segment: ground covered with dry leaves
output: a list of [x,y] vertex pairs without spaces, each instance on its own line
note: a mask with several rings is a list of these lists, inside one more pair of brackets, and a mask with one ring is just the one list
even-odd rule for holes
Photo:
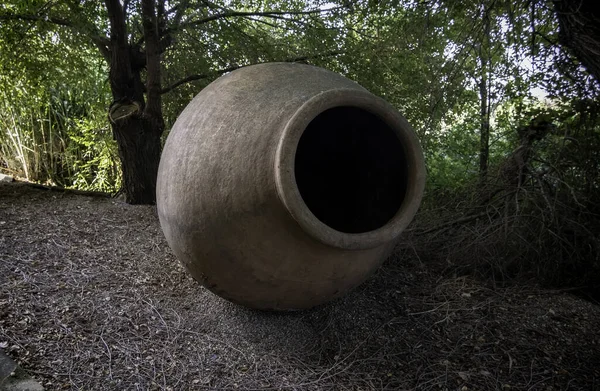
[[489,282],[441,274],[438,266],[416,258],[411,248],[402,249],[364,284],[345,298],[309,311],[283,314],[251,311],[218,298],[191,279],[174,258],[162,235],[154,207],[129,205],[112,199],[36,189],[24,184],[0,184],[0,347],[49,390],[418,390],[600,390],[600,306],[565,292],[543,290],[532,286],[493,287]]

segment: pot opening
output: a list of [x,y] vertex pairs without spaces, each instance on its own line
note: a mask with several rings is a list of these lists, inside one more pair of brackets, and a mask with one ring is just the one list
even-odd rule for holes
[[408,184],[407,160],[403,146],[393,129],[376,115],[357,107],[341,106],[326,110],[318,115],[308,124],[299,140],[295,157],[295,179],[300,195],[309,209],[321,222],[338,231],[345,233],[363,233],[375,230],[384,226],[397,214],[404,200]]

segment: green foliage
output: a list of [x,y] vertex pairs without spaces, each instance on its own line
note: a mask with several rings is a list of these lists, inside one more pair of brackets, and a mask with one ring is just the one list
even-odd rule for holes
[[478,172],[478,138],[477,107],[472,106],[453,118],[447,118],[448,124],[443,124],[443,130],[437,132],[432,143],[435,147],[429,148],[426,153],[428,165],[428,188],[433,191],[450,191],[460,189],[477,178]]
[[[342,18],[342,11],[304,14],[293,13],[318,11],[323,2],[285,1],[216,1],[211,3],[201,2],[195,7],[193,2],[189,4],[180,27],[173,34],[174,44],[163,54],[163,86],[167,88],[180,80],[193,76],[197,76],[190,82],[182,85],[163,96],[163,110],[167,124],[172,125],[180,112],[201,89],[229,69],[259,63],[274,61],[289,61],[294,59],[309,58],[311,63],[326,66],[328,59],[334,56],[330,53],[342,50],[339,43],[339,37],[343,33],[332,25]],[[291,13],[274,17],[257,15],[253,16],[220,18],[207,23],[196,23],[212,15],[233,11],[257,13],[271,11]]]
[[[391,35],[390,42],[399,42],[421,30],[426,37],[412,47],[408,44],[396,59],[391,54],[390,46],[381,48],[378,53],[389,53],[380,62],[394,69],[394,81],[384,73],[377,74],[376,83],[386,86],[414,86],[409,95],[417,95],[409,104],[394,100],[417,129],[424,146],[428,168],[427,191],[416,232],[427,232],[416,247],[432,250],[421,259],[439,259],[454,265],[453,270],[475,273],[485,272],[497,279],[529,276],[554,286],[584,286],[592,289],[600,277],[600,224],[598,180],[600,156],[597,82],[589,77],[575,61],[556,45],[558,31],[553,11],[541,2],[438,2],[429,2],[427,13],[414,4],[390,17],[395,26],[406,26],[395,40]],[[480,112],[479,77],[482,69],[479,43],[486,43],[478,11],[485,8],[492,19],[488,47],[491,121],[489,185],[494,187],[489,200],[478,174]],[[518,172],[514,170],[512,178],[502,178],[522,144],[520,130],[532,124],[532,120],[553,122],[554,130],[540,141],[536,141],[524,169],[527,175],[517,188]],[[425,104],[414,104],[424,97],[423,102],[439,102],[441,110],[437,113]],[[547,98],[534,97],[533,90],[542,88],[547,94]],[[444,56],[438,63],[436,55],[441,49]],[[424,64],[434,67],[430,75]],[[403,15],[409,15],[413,23],[404,20]],[[437,38],[430,28],[441,31]],[[368,74],[366,65],[360,72]]]
[[122,177],[118,161],[117,145],[110,135],[108,125],[99,126],[103,121],[85,118],[79,121],[73,131],[69,135],[70,141],[67,153],[76,157],[72,164],[73,174],[69,177],[72,182],[71,186],[77,189],[100,191],[111,193],[115,193],[121,188]]
[[68,86],[36,91],[37,95],[30,95],[24,90],[4,83],[2,102],[3,106],[0,115],[0,126],[2,127],[0,157],[2,161],[2,169],[29,180],[82,189],[115,192],[120,187],[120,175],[116,153],[116,147],[107,126],[103,107],[94,107],[85,95],[76,96]]
[[[0,170],[34,181],[91,190],[116,191],[120,185],[120,175],[116,158],[116,150],[106,119],[105,106],[109,94],[105,80],[106,67],[99,61],[97,53],[87,46],[73,47],[80,43],[70,34],[46,29],[36,23],[27,27],[10,23],[0,25],[2,33],[0,44],[3,53],[15,51],[18,57],[2,56],[0,72]],[[27,44],[27,50],[17,49],[20,44]]]
[[[296,59],[340,72],[388,101],[405,115],[421,139],[428,167],[428,192],[422,217],[442,206],[448,215],[436,213],[429,221],[434,226],[446,217],[460,220],[472,210],[489,209],[489,218],[476,220],[458,232],[475,232],[487,240],[478,242],[468,235],[455,241],[464,249],[484,242],[477,254],[483,262],[497,256],[495,269],[507,273],[513,259],[517,269],[551,271],[554,276],[572,276],[592,264],[597,266],[597,238],[590,227],[598,228],[600,152],[598,84],[558,45],[558,26],[550,2],[520,0],[515,2],[488,0],[458,2],[449,0],[386,2],[340,2],[327,12],[317,12],[319,7],[333,7],[327,2],[257,0],[211,1],[167,1],[172,43],[161,56],[162,88],[168,90],[161,98],[167,131],[185,105],[211,80],[237,67],[263,62]],[[109,28],[106,10],[100,2],[25,2],[12,0],[0,5],[0,169],[35,180],[86,189],[116,191],[121,184],[117,150],[105,114],[111,100],[108,83],[108,70],[91,37],[106,36]],[[485,185],[478,176],[483,103],[490,107],[489,180],[492,184],[523,142],[519,131],[542,117],[555,124],[554,130],[535,145],[527,165],[528,179],[517,189],[504,187],[485,205],[476,204]],[[134,0],[128,9],[127,28],[132,49],[144,51],[140,3]],[[481,83],[485,81],[488,101],[482,102]],[[6,17],[15,14],[30,15],[26,21]],[[545,90],[547,98],[534,97],[535,90]]]

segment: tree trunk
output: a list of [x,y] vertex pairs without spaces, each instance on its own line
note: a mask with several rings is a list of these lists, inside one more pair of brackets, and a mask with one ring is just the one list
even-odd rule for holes
[[[488,52],[489,48],[490,23],[489,16],[484,13],[484,42],[479,45],[479,56],[481,64],[481,76],[479,84],[480,100],[480,142],[479,165],[480,184],[483,186],[487,178],[489,158],[490,119],[489,90],[489,56]],[[489,44],[484,47],[485,43]]]
[[600,82],[600,43],[600,9],[596,1],[586,0],[553,0],[554,6],[559,23],[560,31],[560,42],[571,50],[571,51],[595,79]]
[[479,173],[481,182],[485,182],[488,170],[489,154],[490,122],[489,124],[488,84],[488,80],[485,69],[482,73],[479,85],[481,103],[480,106],[480,141],[479,164]]
[[113,133],[118,144],[123,176],[123,188],[128,204],[155,204],[155,197],[156,181],[160,156],[160,130],[149,121],[139,117],[117,124],[113,124]]
[[[113,133],[118,145],[123,177],[123,188],[128,204],[155,204],[155,196],[156,181],[160,156],[160,140],[164,127],[160,96],[160,57],[157,39],[156,20],[154,13],[154,2],[146,0],[142,2],[142,12],[146,45],[146,54],[142,54],[139,48],[127,42],[126,21],[126,12],[118,0],[105,0],[110,22],[110,82],[113,99],[108,115],[112,125]],[[147,67],[148,88],[146,88],[141,79],[141,71]],[[148,104],[144,98],[144,92],[148,93]]]

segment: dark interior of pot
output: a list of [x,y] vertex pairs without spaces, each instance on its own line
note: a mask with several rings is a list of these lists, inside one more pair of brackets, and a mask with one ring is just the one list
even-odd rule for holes
[[375,230],[387,224],[397,213],[403,202],[408,184],[407,163],[404,149],[394,130],[377,116],[365,110],[355,107],[336,107],[322,112],[311,121],[300,138],[295,158],[295,174],[297,186],[306,205],[319,220],[336,230],[346,233],[362,233]]

